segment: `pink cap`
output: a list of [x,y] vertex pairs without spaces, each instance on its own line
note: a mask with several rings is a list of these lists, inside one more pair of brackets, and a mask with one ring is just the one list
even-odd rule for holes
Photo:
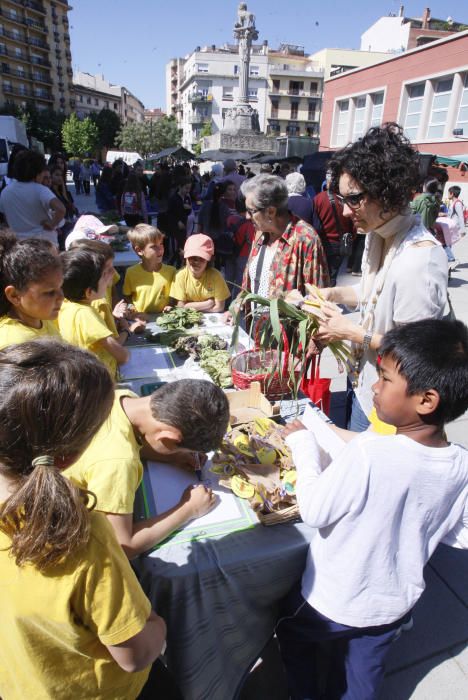
[[207,261],[211,260],[214,254],[214,244],[212,239],[208,236],[204,234],[192,234],[186,241],[184,248],[184,258],[195,257],[199,257]]

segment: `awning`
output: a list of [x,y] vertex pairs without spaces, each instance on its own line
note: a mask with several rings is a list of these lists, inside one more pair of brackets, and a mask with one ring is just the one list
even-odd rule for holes
[[210,149],[212,150],[203,151],[199,157],[201,160],[222,161],[229,159],[237,161],[243,161],[250,162],[263,154],[259,152],[228,151],[216,149]]
[[193,160],[198,158],[195,155],[183,147],[179,146],[171,147],[164,149],[156,154],[152,154],[146,158],[146,160],[155,161],[170,157],[177,160]]
[[463,163],[468,164],[468,153],[463,154],[450,156],[442,156],[436,155],[436,163],[443,165],[457,167]]

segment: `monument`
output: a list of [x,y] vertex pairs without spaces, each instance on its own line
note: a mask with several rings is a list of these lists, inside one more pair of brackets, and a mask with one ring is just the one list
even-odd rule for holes
[[255,25],[255,16],[249,12],[245,3],[241,3],[238,8],[238,17],[234,29],[234,37],[238,42],[239,64],[239,94],[236,103],[227,112],[223,129],[213,135],[203,138],[203,150],[218,149],[228,151],[238,151],[275,153],[277,149],[277,144],[275,140],[264,135],[260,131],[258,112],[251,105],[249,99],[249,71],[252,42],[258,39],[258,32]]

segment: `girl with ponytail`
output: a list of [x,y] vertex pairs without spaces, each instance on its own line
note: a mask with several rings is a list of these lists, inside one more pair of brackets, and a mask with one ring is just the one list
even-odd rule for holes
[[92,511],[94,499],[92,494],[81,491],[60,473],[78,458],[109,414],[114,398],[112,378],[100,361],[88,352],[55,340],[44,338],[0,350],[0,590],[0,618],[2,622],[0,634],[0,696],[12,700],[22,700],[27,697],[132,699],[137,698],[146,682],[152,662],[159,656],[165,639],[165,624],[151,609],[105,517]]
[[0,348],[46,335],[59,336],[58,328],[53,322],[57,317],[63,298],[62,286],[63,282],[62,263],[51,243],[45,240],[29,239],[18,242],[12,232],[5,230],[0,233]]

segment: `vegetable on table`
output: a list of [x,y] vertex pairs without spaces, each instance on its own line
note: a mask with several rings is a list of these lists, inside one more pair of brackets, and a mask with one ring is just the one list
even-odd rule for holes
[[174,309],[158,317],[157,322],[158,326],[167,330],[181,329],[201,325],[204,314],[194,309],[183,307],[175,307]]

